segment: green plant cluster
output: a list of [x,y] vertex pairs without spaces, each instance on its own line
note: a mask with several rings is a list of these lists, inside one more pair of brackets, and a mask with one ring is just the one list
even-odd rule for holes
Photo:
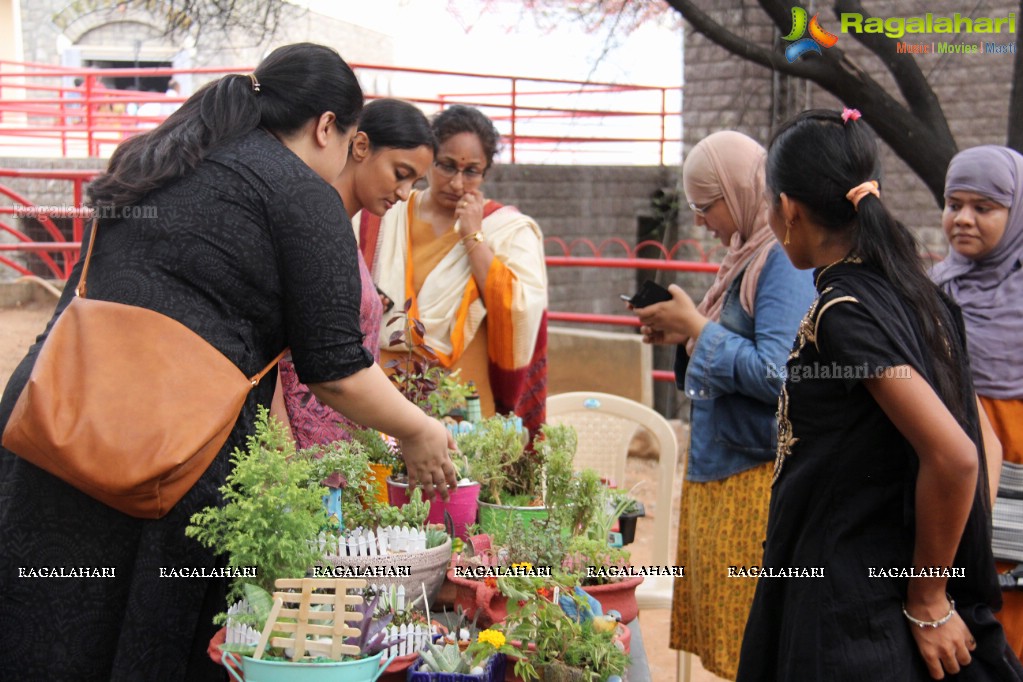
[[235,449],[231,454],[232,470],[221,489],[224,505],[206,508],[192,516],[186,534],[204,545],[228,556],[229,565],[235,567],[257,567],[257,577],[234,579],[228,596],[229,602],[243,597],[244,584],[252,583],[271,593],[276,579],[302,577],[319,558],[319,550],[311,541],[328,521],[322,499],[328,490],[320,484],[327,466],[323,461],[296,455],[294,445],[286,429],[261,406],[255,424],[255,433],[247,438],[247,450]]
[[417,488],[412,491],[409,503],[401,507],[394,506],[374,500],[370,501],[358,500],[349,506],[345,506],[345,497],[341,498],[344,511],[344,527],[350,531],[360,527],[370,529],[374,529],[378,527],[401,527],[405,526],[415,529],[422,529],[426,524],[426,520],[429,514],[431,503],[422,499],[422,490]]
[[531,500],[542,499],[540,484],[542,472],[535,455],[525,451],[525,432],[518,432],[508,426],[507,420],[499,415],[482,420],[472,431],[457,435],[456,444],[468,461],[468,477],[480,484],[480,500],[496,504],[507,504],[506,500],[512,496],[524,496]]
[[[611,528],[632,498],[608,489],[598,472],[591,469],[575,472],[572,465],[578,441],[574,428],[569,425],[545,425],[534,441],[532,451],[535,479],[525,475],[520,480],[534,481],[535,490],[515,493],[511,483],[515,464],[526,460],[526,450],[520,450],[499,416],[482,422],[474,432],[460,436],[459,444],[468,455],[474,478],[481,483],[481,500],[495,503],[527,506],[538,497],[548,510],[546,519],[527,522],[516,516],[512,516],[509,523],[491,532],[492,545],[505,551],[510,562],[527,561],[539,565],[581,572],[587,566],[617,565],[628,561],[629,553],[623,550],[610,551],[607,543]],[[586,578],[583,584],[599,584],[616,578]]]
[[461,382],[460,369],[452,372],[441,368],[435,368],[441,370],[437,376],[437,387],[428,397],[428,411],[433,417],[441,418],[453,415],[464,415],[467,408],[467,399],[472,391],[467,384]]
[[512,637],[535,645],[535,651],[516,660],[515,673],[526,681],[541,679],[543,669],[548,666],[562,664],[578,671],[585,671],[583,678],[587,682],[599,682],[614,674],[621,675],[629,665],[630,659],[612,640],[610,633],[596,631],[591,620],[584,620],[571,617],[557,604],[545,599],[531,599],[517,602],[509,601],[509,613],[507,622],[511,627]]
[[391,370],[390,379],[404,396],[432,416],[440,418],[465,410],[467,398],[470,392],[467,386],[461,383],[457,371],[453,373],[436,363],[434,351],[421,341],[425,334],[425,327],[422,322],[410,315],[412,300],[407,298],[401,310],[388,320],[387,324],[404,319],[403,329],[394,332],[389,340],[391,346],[401,343],[405,344],[407,351],[403,359],[394,358],[383,366]]
[[379,431],[368,428],[351,430],[352,439],[365,449],[369,462],[385,466],[396,467],[402,462],[395,450],[384,440]]

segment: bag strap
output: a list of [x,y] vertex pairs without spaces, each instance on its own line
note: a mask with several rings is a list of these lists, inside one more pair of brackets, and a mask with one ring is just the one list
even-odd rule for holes
[[[94,218],[92,222],[92,229],[79,283],[75,290],[75,295],[85,299],[86,296],[86,282],[89,265],[95,242],[98,224],[98,220]],[[279,354],[257,374],[249,378],[251,384],[254,388],[261,380],[287,353],[290,349],[286,348]]]
[[92,228],[89,240],[89,244],[85,258],[79,283],[75,290],[75,295],[85,299],[86,296],[86,281],[88,269],[92,254],[96,236],[96,232],[98,227],[98,219],[93,218],[92,223]]
[[289,350],[289,348],[285,348],[281,353],[276,356],[272,361],[257,374],[251,377],[250,378],[251,385],[254,387],[260,382],[264,375],[268,372],[282,360]]

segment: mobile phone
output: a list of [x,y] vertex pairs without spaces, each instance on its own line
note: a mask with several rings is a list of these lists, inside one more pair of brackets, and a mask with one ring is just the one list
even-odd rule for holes
[[637,293],[630,297],[623,295],[620,296],[636,308],[642,308],[656,303],[673,300],[670,292],[664,287],[651,280],[646,280]]

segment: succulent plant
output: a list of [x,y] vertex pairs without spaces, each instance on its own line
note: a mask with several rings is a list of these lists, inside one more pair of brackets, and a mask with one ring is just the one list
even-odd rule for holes
[[421,669],[425,672],[467,673],[471,670],[468,662],[464,660],[461,650],[457,644],[449,643],[442,647],[429,642],[427,650],[421,653],[424,662]]

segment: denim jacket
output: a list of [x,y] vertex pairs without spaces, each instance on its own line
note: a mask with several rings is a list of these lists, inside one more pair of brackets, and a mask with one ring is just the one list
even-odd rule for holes
[[677,348],[675,367],[676,383],[692,401],[691,434],[686,480],[703,482],[723,479],[774,459],[777,439],[776,411],[787,360],[800,322],[816,295],[810,270],[801,271],[794,268],[780,244],[772,246],[758,280],[753,317],[741,307],[739,292],[743,273],[734,280],[726,293],[719,322],[709,321],[699,336],[691,357],[687,356],[684,345]]

